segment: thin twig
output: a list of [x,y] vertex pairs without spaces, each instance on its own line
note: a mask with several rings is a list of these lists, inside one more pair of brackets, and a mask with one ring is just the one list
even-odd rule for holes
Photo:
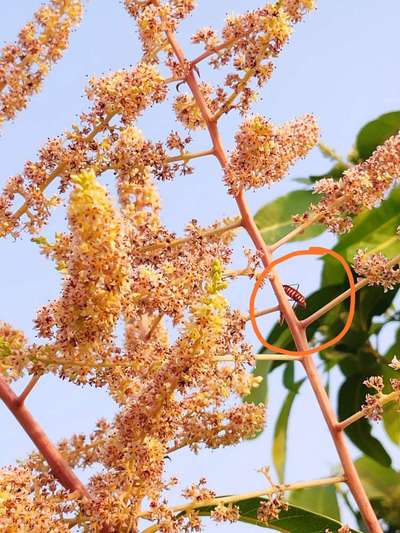
[[212,55],[217,53],[221,50],[228,47],[233,44],[237,40],[234,38],[227,40],[220,44],[204,52],[191,61],[190,60],[190,64],[193,68],[195,66],[202,61]]
[[[301,357],[289,355],[284,355],[272,353],[266,354],[258,354],[253,357],[257,361],[280,361],[300,360]],[[235,362],[235,358],[231,356],[215,356],[215,360],[219,362]]]
[[313,215],[305,222],[301,224],[288,233],[283,237],[274,243],[269,246],[270,251],[273,252],[283,245],[289,242],[297,236],[302,234],[309,227],[320,219],[322,215]]
[[[170,512],[178,513],[189,510],[195,509],[199,509],[203,507],[214,506],[220,504],[226,504],[239,502],[248,499],[268,496],[278,491],[284,492],[316,487],[336,484],[346,482],[346,478],[343,476],[338,476],[306,481],[296,482],[288,484],[283,484],[275,485],[269,488],[264,488],[260,490],[228,496],[224,496],[198,502],[192,502],[188,504],[182,504],[170,508]],[[144,511],[139,513],[138,517],[147,517],[151,516],[151,512],[148,511]]]
[[142,247],[140,252],[150,252],[155,251],[166,248],[172,248],[177,247],[183,245],[200,236],[200,237],[205,238],[218,235],[241,228],[241,221],[238,216],[235,221],[225,226],[205,231],[195,235],[179,239],[174,240],[169,242],[163,242],[152,245]]
[[211,120],[216,123],[220,117],[229,110],[231,106],[235,100],[239,95],[241,91],[246,85],[246,84],[253,75],[256,69],[248,69],[246,73],[243,77],[239,82],[237,87],[226,100],[221,106],[219,110],[213,115]]
[[157,316],[156,316],[152,323],[150,328],[144,339],[146,341],[150,340],[150,339],[160,323],[164,315],[165,314],[161,313]]
[[[83,138],[83,142],[89,142],[94,139],[95,136],[106,128],[111,120],[115,115],[116,113],[110,111],[105,117],[87,136]],[[40,192],[44,192],[45,189],[59,176],[66,170],[66,163],[60,163],[52,173],[48,177],[38,188]],[[15,213],[13,216],[13,222],[16,223],[22,216],[28,212],[29,208],[29,205],[26,201]]]
[[[321,308],[305,319],[301,321],[301,327],[306,328],[311,324],[349,297],[351,293],[351,289],[348,289]],[[367,278],[361,280],[355,284],[355,290],[358,291],[369,283]],[[388,264],[389,267],[399,263],[400,261],[400,255],[399,255],[389,261]]]
[[17,402],[19,405],[23,404],[27,397],[33,389],[38,382],[42,374],[38,374],[33,376],[21,394],[17,397]]
[[[337,424],[337,430],[342,431],[347,427],[352,424],[365,417],[366,417],[365,411],[361,410],[342,421]],[[379,399],[377,399],[377,403],[379,403],[382,407],[387,404],[397,400],[400,398],[400,391],[393,391],[393,392],[383,396]]]
[[[254,315],[256,318],[259,317],[276,312],[280,310],[280,306],[278,305],[275,306],[266,308],[255,312]],[[246,315],[246,320],[248,321],[252,320],[251,319],[250,315]]]
[[212,149],[207,149],[209,150],[205,150],[193,153],[183,153],[179,155],[175,156],[168,157],[168,163],[174,162],[181,161],[181,160],[186,162],[191,160],[192,159],[198,158],[214,154],[214,150]]

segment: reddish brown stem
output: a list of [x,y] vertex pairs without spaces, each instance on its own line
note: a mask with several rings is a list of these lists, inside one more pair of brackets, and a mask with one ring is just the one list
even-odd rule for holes
[[236,39],[232,37],[232,39],[225,41],[219,45],[205,51],[197,57],[190,62],[191,66],[193,67],[205,59],[221,50],[222,50],[230,46],[235,43]]
[[89,497],[87,490],[54,445],[49,439],[40,426],[9,386],[2,376],[0,376],[0,397],[5,404],[15,417],[45,458],[50,467],[53,474],[66,489],[72,492],[76,491],[80,496]]
[[41,376],[40,375],[36,375],[31,378],[31,379],[23,391],[17,398],[17,403],[19,404],[23,404],[26,399],[35,386],[39,380]]
[[[337,425],[337,419],[316,369],[314,361],[309,357],[305,357],[302,362],[332,437],[343,468],[347,483],[356,502],[365,523],[371,533],[383,533],[380,525],[363,487],[345,442],[343,433]],[[192,69],[186,74],[186,82],[190,88],[205,121],[213,143],[215,155],[223,169],[227,167],[228,160],[216,123],[199,88]],[[286,321],[298,350],[306,351],[309,347],[304,329],[298,320],[289,302],[277,273],[272,269],[270,279],[271,285],[278,300],[281,311]],[[243,189],[235,197],[239,209],[242,217],[242,226],[246,229],[256,248],[262,255],[263,264],[267,267],[272,261],[271,252],[266,245],[256,225],[246,201]],[[173,33],[168,33],[168,40],[175,54],[181,65],[185,65],[185,56]]]

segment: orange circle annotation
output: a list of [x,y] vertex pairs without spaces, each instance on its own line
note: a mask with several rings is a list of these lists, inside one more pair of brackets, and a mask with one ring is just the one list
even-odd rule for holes
[[[339,253],[324,247],[311,247],[305,250],[294,251],[272,261],[270,265],[266,268],[258,278],[252,291],[249,304],[249,314],[254,331],[258,339],[264,346],[270,350],[283,354],[303,357],[308,356],[325,349],[335,344],[342,339],[349,329],[353,320],[355,312],[356,292],[354,279],[350,268],[345,260]],[[318,346],[302,351],[284,349],[271,344],[265,339],[259,330],[255,316],[255,300],[257,293],[265,279],[273,267],[293,257],[305,255],[325,255],[329,254],[341,263],[347,275],[349,281],[350,295],[350,306],[347,320],[341,332],[332,339]]]

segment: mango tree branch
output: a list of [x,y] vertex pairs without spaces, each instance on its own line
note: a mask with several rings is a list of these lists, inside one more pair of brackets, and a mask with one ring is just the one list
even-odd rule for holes
[[[322,219],[322,214],[314,213],[303,223],[298,226],[283,237],[274,243],[269,246],[270,251],[273,252],[283,245],[290,241],[298,235],[302,234],[305,230],[313,224],[318,222]],[[346,197],[342,196],[343,197],[338,198],[332,202],[331,207],[334,208],[340,207],[345,201]]]
[[[301,321],[301,327],[306,328],[311,324],[339,304],[345,300],[350,296],[351,291],[348,289],[327,304],[311,315],[305,319]],[[354,285],[357,291],[368,284],[368,279],[363,279]],[[400,254],[388,262],[388,266],[393,266],[400,262]]]
[[[276,312],[280,310],[280,306],[278,305],[270,307],[269,307],[255,312],[254,315],[256,318],[259,317],[264,316],[271,313]],[[250,315],[246,315],[246,320],[248,321],[252,320],[251,319]]]
[[[97,134],[106,129],[109,123],[116,113],[111,112],[106,115],[104,119],[100,121],[96,127],[85,137],[83,139],[84,142],[89,142],[93,140]],[[44,192],[45,189],[58,177],[67,169],[65,163],[60,163],[56,168],[39,187],[40,192]],[[15,225],[21,217],[29,211],[29,205],[26,201],[15,213],[13,216],[13,221]]]
[[305,230],[313,224],[317,222],[321,218],[320,215],[313,215],[305,222],[301,224],[273,244],[269,245],[270,252],[273,252],[283,245],[289,242],[297,236],[302,234]]
[[144,339],[145,341],[149,341],[152,336],[160,323],[161,322],[164,315],[164,313],[160,313],[159,315],[155,317],[151,325],[149,330],[145,336]]
[[[163,242],[147,246],[141,247],[141,252],[151,252],[166,248],[172,248],[180,246],[185,244],[197,237],[195,236],[191,236],[179,239],[168,242]],[[236,217],[235,221],[220,227],[219,227],[202,232],[200,232],[198,236],[207,238],[208,237],[217,236],[224,233],[235,230],[240,228],[242,224],[241,223],[240,217]]]
[[2,376],[0,376],[0,397],[5,404],[15,417],[41,453],[44,457],[49,465],[53,474],[66,489],[72,492],[76,492],[82,497],[89,497],[87,490],[54,445],[49,439],[38,423],[15,394]]
[[208,149],[210,150],[205,150],[194,153],[183,153],[179,155],[175,156],[168,157],[167,161],[170,163],[175,162],[182,161],[186,162],[192,159],[198,158],[214,154],[214,150],[212,149]]
[[251,78],[253,76],[256,69],[248,69],[246,73],[240,81],[237,87],[226,100],[221,106],[219,110],[218,110],[211,119],[215,122],[225,113],[229,111],[233,103],[239,95],[244,88],[245,88],[247,83]]
[[214,54],[216,54],[220,51],[231,46],[235,43],[236,39],[232,38],[223,42],[220,44],[205,51],[190,62],[191,66],[193,67],[204,60],[205,59]]
[[[288,355],[284,355],[272,353],[266,354],[258,354],[253,357],[257,361],[284,361],[301,360],[301,358],[297,356]],[[236,360],[232,356],[226,355],[228,356],[215,356],[215,360],[219,362],[233,362]]]
[[22,404],[38,382],[41,376],[42,375],[38,374],[33,376],[23,391],[17,398],[17,402],[18,404]]
[[[337,424],[337,429],[341,431],[350,425],[356,422],[367,415],[365,413],[362,409],[351,416]],[[381,399],[377,399],[377,403],[379,403],[382,407],[387,404],[400,399],[400,391],[394,391],[386,395],[382,395]]]
[[[330,432],[339,456],[347,482],[365,523],[370,533],[382,533],[382,529],[365,491],[346,445],[343,432],[337,430],[337,420],[324,386],[319,376],[314,362],[311,357],[305,357],[302,362]],[[212,140],[216,156],[223,170],[227,167],[228,160],[218,129],[216,121],[207,105],[191,68],[186,75],[186,81],[200,110]],[[305,351],[309,348],[304,329],[298,320],[289,302],[277,273],[272,269],[270,278],[270,282],[279,303],[280,309],[287,323],[298,350]],[[242,219],[242,225],[246,229],[256,248],[260,252],[264,266],[268,267],[272,260],[271,252],[264,242],[262,236],[255,223],[245,198],[243,189],[235,197]],[[186,58],[173,33],[167,32],[169,42],[178,60],[183,67],[186,63]]]
[[[275,485],[269,488],[251,492],[238,494],[230,496],[217,497],[212,499],[198,502],[193,502],[186,504],[179,505],[169,508],[173,512],[178,513],[190,511],[196,509],[200,509],[204,507],[215,506],[221,504],[230,504],[253,498],[258,498],[267,496],[279,491],[283,492],[336,484],[346,482],[345,476],[334,476],[336,477],[331,477],[307,481],[296,482],[289,484],[283,484]],[[151,517],[151,512],[147,511],[142,511],[138,516],[143,518],[147,518]],[[143,531],[142,533],[146,531],[157,531],[161,524],[157,526],[151,526]],[[158,529],[150,529],[156,527]]]

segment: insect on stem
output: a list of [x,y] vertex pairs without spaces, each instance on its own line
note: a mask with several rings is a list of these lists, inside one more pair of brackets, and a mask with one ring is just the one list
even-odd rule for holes
[[[298,290],[299,284],[296,284],[296,287],[287,284],[283,284],[283,287],[285,292],[289,298],[295,302],[293,309],[296,305],[296,304],[303,308],[306,308],[306,300],[303,294]],[[281,311],[280,313],[280,324],[281,326],[284,322],[284,317]]]

